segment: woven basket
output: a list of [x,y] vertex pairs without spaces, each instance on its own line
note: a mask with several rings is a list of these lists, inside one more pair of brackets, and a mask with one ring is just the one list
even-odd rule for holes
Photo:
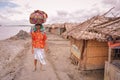
[[31,24],[41,24],[46,22],[46,20],[48,17],[46,13],[43,11],[38,10],[34,11],[34,12],[30,14],[30,19],[29,19]]

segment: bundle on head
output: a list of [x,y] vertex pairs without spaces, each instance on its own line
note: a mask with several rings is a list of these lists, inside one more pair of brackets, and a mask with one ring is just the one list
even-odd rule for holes
[[46,22],[46,20],[48,17],[46,13],[43,11],[38,10],[34,11],[34,12],[30,14],[30,19],[29,19],[31,24],[41,24]]

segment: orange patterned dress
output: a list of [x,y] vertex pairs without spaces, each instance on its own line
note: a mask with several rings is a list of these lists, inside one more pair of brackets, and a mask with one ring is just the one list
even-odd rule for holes
[[44,33],[42,33],[38,31],[34,32],[31,33],[32,39],[32,44],[33,48],[42,48],[42,50],[45,46],[45,42],[47,38],[46,34]]

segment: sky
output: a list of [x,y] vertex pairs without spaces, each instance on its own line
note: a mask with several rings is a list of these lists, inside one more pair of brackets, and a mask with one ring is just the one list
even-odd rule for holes
[[0,0],[0,24],[5,25],[23,25],[25,24],[29,25],[29,17],[32,12],[34,12],[34,10],[40,10],[44,11],[48,14],[48,18],[46,22],[46,24],[58,23],[71,22],[81,22],[92,17],[96,15],[101,15],[103,14],[113,7],[115,7],[109,14],[109,16],[120,16],[120,0]]

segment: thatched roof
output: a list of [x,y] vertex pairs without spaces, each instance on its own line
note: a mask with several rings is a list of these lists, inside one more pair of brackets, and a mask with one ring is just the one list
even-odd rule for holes
[[77,27],[80,23],[64,23],[64,27],[66,28],[66,31],[69,31],[73,29],[73,27]]
[[85,40],[90,39],[96,39],[102,41],[100,40],[105,41],[106,39],[106,35],[119,36],[120,36],[120,20],[119,16],[118,18],[112,18],[101,16],[96,16],[82,23],[76,27],[71,30],[66,32],[67,35],[71,36],[76,39],[78,40],[83,39],[87,39]]
[[90,39],[88,40],[94,39],[92,40],[105,41],[106,40],[105,35],[98,33],[86,31],[82,31],[78,32],[74,33],[73,32],[72,37],[78,40],[82,39],[86,40]]
[[115,18],[112,20],[99,24],[88,29],[89,31],[93,31],[104,34],[108,35],[115,36],[119,37],[120,35],[120,17],[116,18]]

